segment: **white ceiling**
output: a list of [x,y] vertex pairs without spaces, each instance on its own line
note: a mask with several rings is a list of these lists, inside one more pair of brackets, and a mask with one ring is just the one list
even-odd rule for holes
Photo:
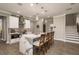
[[[78,13],[79,11],[79,4],[77,3],[36,3],[35,5],[35,2],[33,6],[30,6],[30,3],[0,3],[0,9],[5,11],[13,13],[15,13],[19,12],[17,13],[28,17],[33,16],[37,14],[39,14],[40,17],[46,17],[51,16],[51,17],[56,15],[63,14],[74,13]],[[47,10],[47,12],[41,13],[45,10]],[[41,7],[44,7],[42,10]]]

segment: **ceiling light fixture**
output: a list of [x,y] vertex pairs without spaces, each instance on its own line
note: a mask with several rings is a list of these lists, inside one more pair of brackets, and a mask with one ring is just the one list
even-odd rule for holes
[[44,21],[43,17],[42,19],[42,23]]
[[17,11],[17,13],[20,13],[20,11]]
[[39,19],[37,15],[36,18],[37,22]]

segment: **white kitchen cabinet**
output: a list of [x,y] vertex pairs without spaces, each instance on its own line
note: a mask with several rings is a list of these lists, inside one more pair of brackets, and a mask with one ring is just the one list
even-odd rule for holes
[[[26,38],[22,36],[20,39],[19,46],[19,51],[23,54],[28,54],[28,55],[33,53],[32,49],[32,45],[26,40],[28,39],[24,39]],[[28,53],[27,51],[28,49]],[[31,52],[30,53],[30,51],[31,51]]]
[[19,28],[19,18],[18,17],[10,16],[9,19],[9,28]]

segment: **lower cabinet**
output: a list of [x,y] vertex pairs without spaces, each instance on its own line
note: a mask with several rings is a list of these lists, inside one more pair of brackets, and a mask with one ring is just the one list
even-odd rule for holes
[[23,38],[23,40],[20,39],[19,46],[19,50],[22,54],[26,54],[26,42]]
[[24,38],[20,38],[19,47],[19,52],[23,54],[32,55],[33,53],[33,49],[32,48],[33,46],[27,41],[28,40]]

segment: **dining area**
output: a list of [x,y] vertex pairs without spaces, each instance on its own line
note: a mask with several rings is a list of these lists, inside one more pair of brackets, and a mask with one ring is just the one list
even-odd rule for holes
[[50,49],[54,42],[54,29],[53,18],[45,18],[47,19],[39,17],[38,16],[37,14],[34,19],[32,18],[26,19],[25,18],[23,22],[22,19],[23,21],[23,16],[20,17],[20,28],[19,29],[21,34],[19,42],[19,52],[25,55],[41,55],[41,54],[45,55],[49,49]]
[[48,32],[50,33],[40,34],[42,35],[38,38],[36,39],[38,40],[33,41],[33,54],[36,55],[45,55],[47,52],[51,47],[54,43],[54,32]]
[[25,34],[21,37],[19,45],[20,47],[20,52],[27,55],[45,55],[47,52],[51,47],[54,43],[54,32],[50,32],[46,33],[42,33],[37,35],[30,33],[29,34]]

